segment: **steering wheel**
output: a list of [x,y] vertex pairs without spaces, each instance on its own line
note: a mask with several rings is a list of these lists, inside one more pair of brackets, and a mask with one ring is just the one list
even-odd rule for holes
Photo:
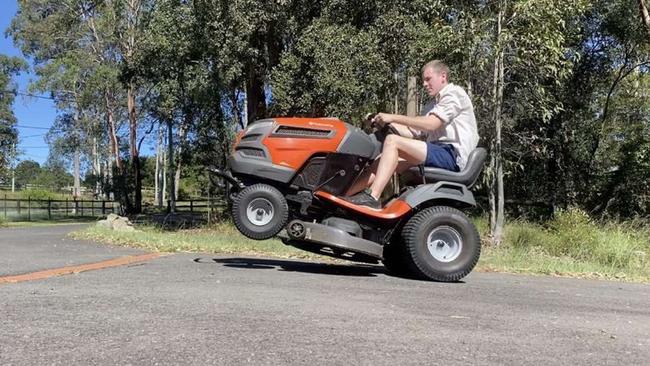
[[391,134],[400,135],[399,131],[393,126],[389,123],[385,124],[382,126],[376,123],[372,122],[372,120],[377,114],[367,114],[366,117],[366,122],[370,122],[370,126],[373,130],[373,133],[379,142],[383,143],[387,135]]

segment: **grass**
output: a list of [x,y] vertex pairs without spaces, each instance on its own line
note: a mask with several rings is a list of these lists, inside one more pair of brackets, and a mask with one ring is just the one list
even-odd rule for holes
[[[543,224],[536,224],[520,221],[511,222],[506,226],[504,242],[498,246],[485,245],[479,266],[480,270],[505,272],[541,274],[588,278],[598,278],[639,282],[650,282],[650,228],[636,223],[619,224],[611,223],[598,223],[590,219],[585,213],[578,210],[569,210],[557,214],[553,220]],[[487,224],[483,219],[477,225],[485,236]]]
[[[483,239],[484,248],[476,271],[519,273],[641,282],[650,282],[650,227],[635,223],[619,224],[594,222],[580,210],[571,210],[558,213],[553,220],[540,224],[518,221],[509,222],[506,227],[504,241],[500,246],[489,245],[487,220],[483,218],[474,219]],[[329,258],[306,252],[285,245],[278,240],[255,241],[244,238],[229,222],[223,222],[208,228],[169,232],[153,227],[142,227],[140,232],[123,233],[111,231],[94,226],[73,234],[74,237],[107,242],[118,245],[140,247],[148,250],[166,252],[203,252],[246,255],[258,255],[288,258],[306,258],[322,260],[330,260]]]
[[139,231],[135,232],[122,232],[112,231],[101,227],[93,226],[71,234],[74,238],[94,240],[106,242],[116,245],[142,248],[148,250],[162,252],[202,252],[226,254],[258,255],[288,258],[324,258],[283,244],[280,240],[274,239],[262,241],[256,241],[248,239],[241,235],[233,225],[224,221],[208,228],[173,231],[165,231],[159,228],[151,226],[138,227]]
[[[73,196],[69,193],[62,193],[52,192],[48,190],[40,189],[29,189],[25,190],[19,190],[12,192],[9,190],[0,190],[0,198],[13,199],[17,199],[26,200],[29,198],[36,200],[37,199],[42,199],[65,200],[66,198],[72,200]],[[79,198],[88,200],[90,196],[88,197]]]

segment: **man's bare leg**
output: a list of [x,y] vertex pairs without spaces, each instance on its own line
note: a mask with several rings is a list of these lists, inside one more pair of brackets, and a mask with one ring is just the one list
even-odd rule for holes
[[426,143],[422,141],[395,135],[388,135],[384,143],[382,152],[375,176],[372,182],[371,189],[371,194],[375,199],[379,199],[384,189],[398,165],[400,157],[408,163],[412,165],[417,165],[423,163],[426,158],[427,150]]
[[[355,194],[371,186],[374,181],[379,163],[380,159],[381,158],[377,158],[362,174],[346,192],[346,196],[350,196]],[[399,174],[405,171],[412,166],[417,165],[400,157],[396,171]]]

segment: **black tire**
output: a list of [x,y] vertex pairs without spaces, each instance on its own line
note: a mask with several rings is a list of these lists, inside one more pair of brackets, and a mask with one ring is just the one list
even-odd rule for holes
[[282,230],[286,224],[288,217],[288,205],[286,200],[282,193],[272,186],[265,184],[256,184],[246,188],[237,194],[234,198],[232,208],[233,221],[238,230],[244,235],[249,238],[257,240],[263,240],[268,239],[274,236]]
[[403,239],[399,235],[395,235],[393,239],[390,243],[385,245],[383,251],[383,257],[382,262],[388,273],[398,277],[405,277],[409,278],[413,277],[413,273],[411,269],[412,263],[410,256],[406,249]]
[[453,282],[458,281],[470,273],[477,263],[480,256],[481,248],[480,237],[474,225],[465,214],[455,208],[444,206],[434,206],[421,211],[410,219],[402,230],[402,237],[408,254],[412,263],[411,268],[417,276],[426,279],[444,282]]

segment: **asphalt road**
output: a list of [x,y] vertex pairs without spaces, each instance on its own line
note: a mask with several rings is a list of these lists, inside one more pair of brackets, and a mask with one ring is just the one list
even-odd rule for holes
[[[142,263],[34,281],[0,285],[0,365],[140,364],[295,365],[468,365],[647,365],[650,359],[650,285],[473,272],[463,283],[445,284],[409,280],[387,276],[379,266],[337,265],[295,261],[198,254],[176,254]],[[84,259],[115,257],[140,252],[61,239],[68,228],[50,229],[48,239],[66,246],[43,245],[42,229],[0,229],[0,273],[15,274],[53,264],[78,262],[77,253]],[[32,248],[40,254],[29,258]],[[29,261],[29,265],[14,262]]]

